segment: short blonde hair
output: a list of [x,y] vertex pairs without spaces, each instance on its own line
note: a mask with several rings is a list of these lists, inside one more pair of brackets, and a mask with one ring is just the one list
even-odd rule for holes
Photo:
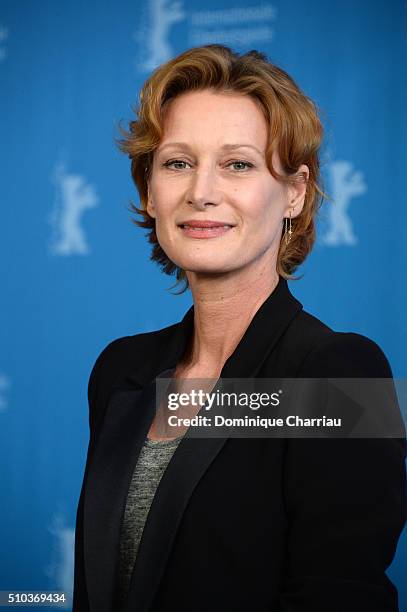
[[[253,50],[240,56],[224,45],[212,44],[204,46],[192,48],[156,68],[141,88],[139,99],[139,107],[134,109],[137,119],[130,121],[128,131],[121,128],[123,138],[118,141],[119,148],[131,158],[131,173],[140,197],[141,209],[131,203],[130,211],[142,216],[141,220],[131,219],[137,226],[149,229],[148,240],[153,245],[151,259],[157,262],[166,274],[176,275],[177,281],[185,281],[184,291],[189,287],[185,272],[170,260],[159,244],[155,229],[155,220],[146,211],[148,192],[147,181],[152,169],[153,155],[160,142],[163,132],[163,113],[165,105],[184,92],[208,89],[226,93],[238,93],[251,96],[259,103],[269,126],[266,160],[270,173],[278,180],[289,182],[306,179],[296,173],[303,163],[310,169],[303,209],[292,221],[293,236],[287,246],[282,235],[277,258],[277,272],[286,279],[293,279],[293,273],[311,252],[316,236],[316,215],[325,195],[319,186],[320,176],[319,150],[323,136],[323,129],[315,103],[303,93],[290,76],[283,70],[270,62],[263,53]],[[280,175],[272,166],[272,154],[275,149],[278,153],[284,174]]]

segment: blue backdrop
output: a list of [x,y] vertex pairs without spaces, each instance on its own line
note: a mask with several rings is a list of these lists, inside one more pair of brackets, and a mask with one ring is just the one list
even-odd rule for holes
[[[130,178],[128,159],[116,150],[113,140],[120,119],[128,120],[142,83],[154,67],[189,47],[214,42],[226,44],[239,52],[257,48],[289,72],[319,106],[327,134],[322,156],[325,188],[336,203],[324,202],[316,248],[301,269],[305,277],[289,287],[308,310],[339,331],[357,331],[377,341],[388,356],[395,376],[406,377],[405,351],[406,335],[405,229],[407,220],[405,173],[407,132],[406,68],[407,2],[399,0],[342,0],[337,2],[292,0],[206,0],[204,10],[198,0],[101,0],[97,2],[32,0],[0,0],[0,199],[1,203],[0,248],[1,279],[5,280],[0,302],[0,345],[1,541],[0,589],[72,590],[75,513],[83,474],[88,438],[87,384],[90,370],[101,349],[113,338],[163,327],[180,319],[191,303],[190,293],[177,297],[168,290],[174,282],[151,263],[144,231],[131,223],[128,203],[137,196]],[[404,534],[389,574],[400,591],[400,611],[407,612],[407,539]]]

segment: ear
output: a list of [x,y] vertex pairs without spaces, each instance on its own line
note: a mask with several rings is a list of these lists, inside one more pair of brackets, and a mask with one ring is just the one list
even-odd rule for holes
[[153,218],[157,217],[156,216],[155,207],[152,201],[150,191],[150,187],[148,182],[147,184],[147,213]]
[[293,183],[290,183],[288,187],[288,198],[289,200],[286,212],[284,216],[289,218],[291,210],[291,217],[294,218],[300,214],[303,208],[309,175],[309,168],[303,163],[295,174]]

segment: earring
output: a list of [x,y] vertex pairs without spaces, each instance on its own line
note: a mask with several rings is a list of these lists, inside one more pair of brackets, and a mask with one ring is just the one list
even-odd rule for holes
[[288,245],[291,239],[292,235],[292,225],[291,212],[291,208],[289,211],[289,221],[286,217],[285,220],[285,229],[284,234],[285,240],[285,244]]

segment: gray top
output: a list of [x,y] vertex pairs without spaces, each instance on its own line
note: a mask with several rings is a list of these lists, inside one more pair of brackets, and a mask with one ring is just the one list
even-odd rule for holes
[[146,519],[157,488],[161,478],[180,441],[184,437],[183,435],[174,439],[155,441],[147,438],[142,448],[133,474],[128,493],[121,534],[120,551],[120,579],[119,590],[122,602],[127,593],[134,564]]

